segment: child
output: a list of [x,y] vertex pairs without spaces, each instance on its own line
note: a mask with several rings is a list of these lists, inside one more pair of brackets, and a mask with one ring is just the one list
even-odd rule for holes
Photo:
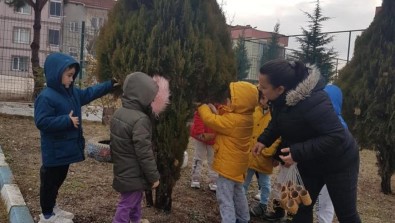
[[253,127],[253,119],[252,114],[258,101],[258,92],[256,87],[249,82],[230,82],[229,89],[230,96],[227,100],[227,105],[221,110],[225,113],[218,115],[211,111],[215,107],[210,104],[211,108],[205,104],[201,105],[198,109],[200,115],[205,125],[213,129],[217,133],[214,147],[214,156],[213,169],[219,173],[217,181],[217,189],[216,194],[220,209],[221,217],[223,223],[232,223],[236,222],[243,223],[247,223],[250,219],[247,200],[243,189],[244,175],[248,167],[249,153],[250,149],[249,145]]
[[[257,178],[260,189],[260,203],[254,207],[250,209],[250,213],[254,216],[263,216],[265,213],[267,208],[270,192],[270,175],[273,170],[273,163],[272,156],[276,150],[280,140],[267,149],[262,151],[261,155],[255,156],[250,152],[249,167],[247,171],[246,179],[243,186],[246,194],[254,173],[258,174]],[[263,130],[267,127],[271,117],[268,104],[268,100],[259,90],[259,105],[255,107],[255,111],[253,114],[254,123],[253,132],[251,139],[250,146],[254,146],[257,142],[257,138]]]
[[42,165],[40,169],[40,203],[42,211],[39,223],[46,223],[59,222],[68,223],[72,222],[73,214],[62,210],[56,206],[56,200],[59,189],[66,178],[70,164],[85,160],[84,153],[84,149],[85,141],[83,136],[83,132],[81,118],[81,106],[85,105],[98,98],[110,92],[117,83],[113,81],[108,81],[86,89],[82,90],[73,85],[76,78],[80,70],[79,64],[70,56],[60,53],[53,53],[47,57],[44,66],[44,72],[48,86],[40,93],[35,101],[34,119],[37,127],[40,131],[41,139]]
[[[320,192],[318,197],[317,208],[317,218],[319,223],[330,223],[333,221],[334,215],[334,208],[330,197],[327,189],[326,185],[324,185]],[[340,121],[344,128],[348,129],[348,127],[341,114],[342,104],[342,94],[341,89],[336,86],[336,85],[331,84],[325,86],[324,90],[328,95],[331,100],[332,104],[337,115]]]
[[195,112],[193,120],[193,123],[191,127],[190,134],[192,138],[194,146],[194,154],[192,170],[191,176],[192,180],[191,185],[192,188],[200,188],[201,173],[203,165],[203,160],[207,158],[208,163],[209,187],[210,191],[216,191],[217,186],[216,185],[216,181],[218,176],[216,172],[212,170],[211,166],[213,161],[214,154],[212,146],[214,144],[215,134],[213,130],[204,125],[198,113],[199,112]]
[[110,143],[114,177],[113,182],[113,188],[121,194],[121,197],[117,207],[115,215],[113,219],[113,223],[132,223],[149,222],[146,220],[141,221],[141,204],[144,190],[158,187],[160,178],[152,148],[152,126],[150,118],[151,111],[157,115],[163,110],[168,102],[169,93],[167,80],[161,77],[154,76],[154,79],[144,73],[138,72],[127,75],[123,85],[122,107],[117,110],[112,117],[110,129],[111,134]]

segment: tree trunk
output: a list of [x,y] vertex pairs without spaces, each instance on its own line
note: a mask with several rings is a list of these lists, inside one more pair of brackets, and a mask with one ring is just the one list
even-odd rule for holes
[[[155,207],[167,213],[170,213],[172,206],[172,194],[173,188],[175,185],[176,180],[174,176],[171,173],[175,171],[171,171],[168,165],[164,163],[158,163],[158,168],[161,172],[161,181],[159,186],[156,190],[156,192]],[[157,159],[165,162],[169,162],[164,159]]]
[[392,193],[391,188],[391,179],[393,172],[393,170],[391,162],[393,156],[392,151],[392,147],[388,145],[377,145],[378,151],[377,155],[376,155],[378,163],[379,170],[379,174],[381,178],[381,191],[385,194],[390,194]]
[[41,13],[42,7],[41,9],[39,2],[41,2],[37,0],[33,7],[34,11],[33,40],[31,44],[31,48],[32,52],[31,57],[32,68],[34,81],[33,100],[37,97],[41,90],[43,89],[44,83],[42,68],[40,67],[39,54],[40,44],[41,22]]

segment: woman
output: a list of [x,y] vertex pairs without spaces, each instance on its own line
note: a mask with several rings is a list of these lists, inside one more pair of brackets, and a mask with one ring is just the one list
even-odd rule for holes
[[[259,154],[261,150],[270,146],[277,138],[282,137],[282,144],[280,157],[286,167],[297,163],[303,182],[311,197],[314,204],[322,187],[326,184],[338,218],[340,222],[361,222],[356,209],[357,185],[359,166],[359,155],[356,143],[349,131],[343,127],[335,112],[328,96],[323,90],[325,86],[318,71],[315,67],[309,68],[300,62],[289,62],[285,60],[279,59],[265,63],[260,70],[259,81],[260,90],[271,101],[272,119],[269,125],[260,136],[257,143],[253,149],[254,154]],[[313,221],[313,205],[300,207],[292,222],[308,223]]]

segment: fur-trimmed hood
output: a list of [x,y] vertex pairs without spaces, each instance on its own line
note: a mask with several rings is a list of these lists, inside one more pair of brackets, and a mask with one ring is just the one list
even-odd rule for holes
[[293,89],[287,92],[286,94],[285,101],[287,106],[294,106],[305,99],[311,96],[312,93],[319,83],[321,78],[321,76],[320,72],[316,66],[312,65],[308,65],[309,71],[309,75],[300,83]]

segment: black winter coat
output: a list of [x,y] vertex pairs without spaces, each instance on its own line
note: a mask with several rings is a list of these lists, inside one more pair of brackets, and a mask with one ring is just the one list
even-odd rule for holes
[[358,162],[359,157],[356,142],[348,130],[343,127],[336,114],[327,93],[323,90],[325,86],[321,80],[319,72],[316,68],[312,68],[312,70],[307,78],[294,89],[281,96],[272,103],[272,119],[268,126],[257,140],[262,143],[267,147],[271,145],[277,138],[281,137],[283,143],[279,149],[289,147],[294,161],[298,163],[298,168],[302,175],[323,175],[340,171],[349,165],[354,162]]

